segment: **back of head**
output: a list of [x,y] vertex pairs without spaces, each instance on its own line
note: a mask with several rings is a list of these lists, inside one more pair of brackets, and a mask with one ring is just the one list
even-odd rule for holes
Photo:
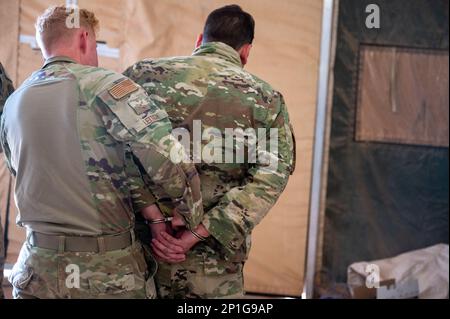
[[203,43],[214,42],[222,42],[232,47],[236,50],[239,50],[244,44],[252,44],[254,39],[255,27],[255,22],[252,16],[244,11],[237,5],[230,5],[215,10],[208,16],[203,33]]
[[99,26],[99,22],[93,13],[85,9],[80,9],[75,7],[57,6],[52,6],[45,11],[37,20],[35,25],[36,31],[36,36],[39,44],[43,52],[50,52],[59,46],[70,45],[77,31],[83,29],[95,36],[95,34],[98,30]]

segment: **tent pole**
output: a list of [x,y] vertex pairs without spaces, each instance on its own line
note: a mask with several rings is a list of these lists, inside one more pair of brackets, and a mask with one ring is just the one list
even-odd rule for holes
[[320,217],[324,155],[324,148],[326,140],[327,107],[328,99],[332,42],[333,26],[333,17],[336,0],[323,0],[322,26],[318,88],[315,131],[315,137],[313,155],[313,166],[310,197],[310,203],[308,233],[307,242],[307,252],[305,270],[305,282],[303,296],[308,299],[314,298],[314,282],[319,233],[319,225]]

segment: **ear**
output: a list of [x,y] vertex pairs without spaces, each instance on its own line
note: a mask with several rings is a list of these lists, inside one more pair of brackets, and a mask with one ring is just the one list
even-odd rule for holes
[[38,45],[45,60],[46,60],[50,57],[48,53],[45,49],[43,45],[40,33],[36,30],[35,36],[36,42]]
[[196,44],[196,48],[198,48],[202,45],[203,39],[203,34],[199,34],[199,36],[197,38]]
[[238,52],[240,55],[241,61],[243,66],[245,66],[248,62],[248,60],[252,46],[252,44],[246,44],[240,48]]
[[89,34],[87,30],[81,29],[81,31],[79,34],[79,48],[82,54],[86,54],[88,50],[88,48]]

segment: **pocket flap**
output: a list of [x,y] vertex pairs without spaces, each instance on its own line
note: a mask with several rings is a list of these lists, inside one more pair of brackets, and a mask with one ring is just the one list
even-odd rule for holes
[[[113,274],[109,275],[94,275],[88,279],[89,285],[89,289],[92,294],[99,295],[108,295],[121,294],[127,292],[133,291],[139,289],[139,282],[133,273],[129,273],[118,276]],[[143,283],[141,283],[140,288],[143,288]]]

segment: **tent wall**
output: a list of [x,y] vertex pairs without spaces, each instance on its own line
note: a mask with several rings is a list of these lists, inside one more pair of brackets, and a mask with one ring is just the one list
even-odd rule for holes
[[[448,0],[379,0],[374,2],[380,7],[381,21],[380,29],[367,29],[366,24],[366,7],[374,1],[368,0],[340,0],[338,34],[334,78],[333,102],[323,248],[322,271],[331,282],[345,282],[347,267],[354,262],[376,260],[395,256],[402,253],[440,243],[448,243],[449,237],[448,210],[449,179],[448,162],[448,10]],[[376,62],[377,54],[361,55],[361,51],[366,45],[381,51],[387,49],[398,53],[420,51],[426,64],[429,59],[428,52],[439,56],[439,67],[423,68],[423,63],[406,65],[408,58],[389,59],[394,67],[386,69],[382,64],[375,68],[372,72],[361,77],[364,58],[369,58],[369,65]],[[366,111],[373,116],[382,109],[390,120],[378,121],[378,132],[370,120],[359,124],[357,108],[374,106],[358,99],[362,90],[366,97],[374,89],[381,97],[398,95]],[[434,121],[441,123],[417,136],[416,132],[430,125],[430,115],[437,114]],[[404,121],[415,111],[417,106],[424,112],[417,112],[412,131],[410,121]],[[367,125],[362,131],[368,132],[369,139],[356,135],[360,124]],[[431,85],[423,82],[429,76],[430,82],[439,79],[439,84],[426,90]],[[408,93],[423,92],[411,102]],[[390,77],[377,76],[383,69],[388,73]],[[434,68],[440,70],[433,74],[423,74]],[[426,134],[437,134],[431,142]],[[391,138],[389,131],[402,138]],[[362,84],[360,78],[368,79]]]
[[[94,1],[79,1],[80,7],[85,7],[94,11],[101,22],[101,28],[98,39],[107,43],[108,47],[115,48],[119,47],[119,42],[124,40],[124,34],[121,28],[123,24],[123,6],[121,3],[126,2],[119,0],[112,1],[102,0]],[[22,38],[33,39],[35,33],[34,26],[37,17],[48,7],[52,5],[63,5],[66,1],[58,0],[26,0],[20,2],[20,16],[19,31]],[[40,50],[22,41],[19,47],[18,62],[18,83],[22,83],[31,73],[42,66],[43,61]],[[100,56],[100,63],[102,67],[108,68],[117,71],[121,71],[120,60],[104,56]]]
[[14,181],[9,172],[3,159],[3,154],[0,152],[0,211],[1,221],[4,233],[7,234],[7,239],[4,244],[7,253],[5,262],[8,264],[14,264],[17,259],[21,246],[25,239],[25,234],[23,229],[17,227],[15,223],[16,217],[17,216],[16,209],[14,202]]
[[[7,71],[8,75],[14,83],[17,83],[18,49],[19,51],[19,24],[20,0],[0,0],[0,43],[2,43],[0,50],[0,60]],[[10,186],[13,187],[13,181],[10,182],[10,175],[3,160],[3,154],[0,153],[0,213],[3,230],[8,230],[8,252],[13,252],[7,256],[6,263],[13,263],[16,259],[24,238],[23,233],[15,225],[15,217],[16,215],[13,194],[9,191]],[[9,222],[6,226],[6,215],[8,209],[9,211]],[[10,196],[8,200],[8,193]],[[12,204],[8,206],[8,203]]]
[[[0,43],[2,43],[2,47],[0,50],[0,60],[5,68],[8,72],[8,74],[12,81],[16,82],[17,70],[17,55],[19,43],[19,16],[20,0],[0,0]],[[8,42],[8,46],[4,44]]]
[[[139,59],[179,55],[190,55],[194,47],[196,37],[201,31],[207,15],[214,9],[226,4],[237,3],[254,15],[257,25],[255,42],[247,69],[270,83],[284,94],[295,130],[297,141],[297,170],[284,194],[275,208],[254,232],[252,253],[245,270],[246,291],[261,293],[298,296],[302,293],[310,188],[310,177],[314,128],[322,5],[322,0],[284,0],[276,3],[270,0],[237,0],[233,1],[213,0],[151,0],[97,0],[93,1],[79,0],[79,5],[95,11],[101,22],[100,40],[105,41],[109,48],[120,49],[120,58],[101,57],[100,65],[121,72]],[[34,19],[50,4],[62,4],[66,1],[48,0],[27,0],[20,3],[20,34],[32,36]],[[21,83],[30,73],[40,67],[42,61],[39,51],[32,50],[28,44],[21,44],[19,48],[18,79],[17,83]]]
[[2,43],[0,51],[0,60],[7,71],[9,76],[13,82],[16,82],[17,72],[18,41],[19,37],[19,16],[20,0],[0,0],[0,43]]

